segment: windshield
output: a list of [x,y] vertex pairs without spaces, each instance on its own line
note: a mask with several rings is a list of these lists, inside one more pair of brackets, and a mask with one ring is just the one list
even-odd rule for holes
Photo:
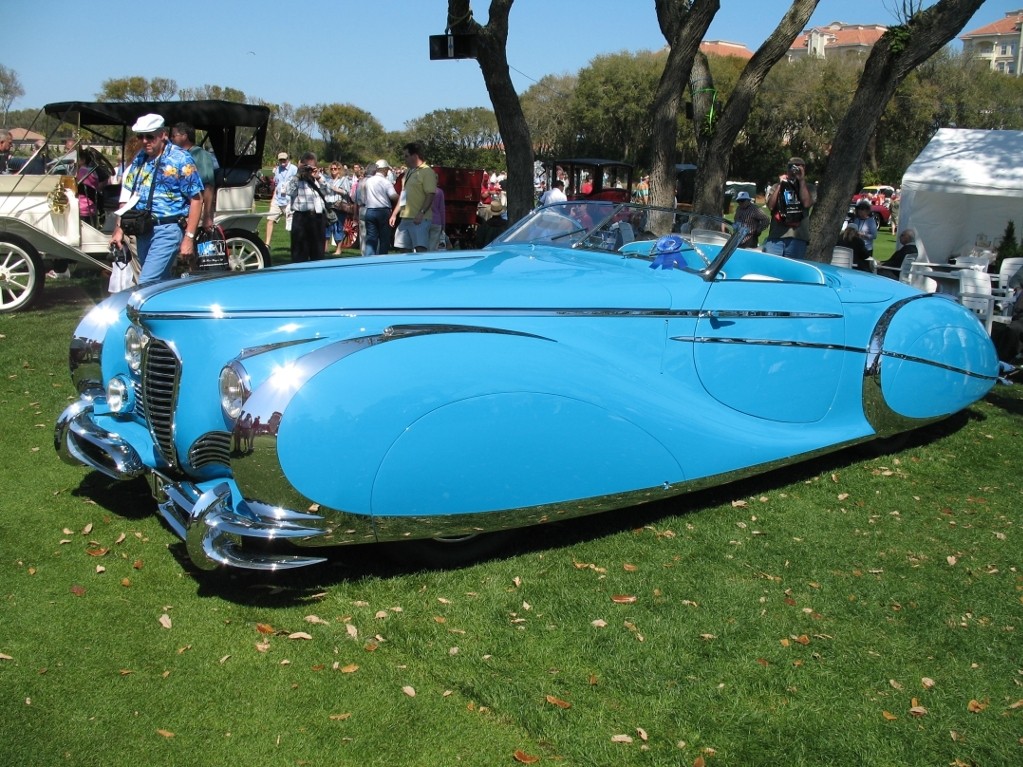
[[493,242],[489,247],[516,244],[542,244],[551,246],[602,252],[618,252],[631,257],[655,259],[657,241],[668,235],[678,235],[683,242],[683,253],[692,253],[693,257],[679,258],[678,267],[703,270],[718,256],[735,234],[735,229],[731,222],[721,218],[696,214],[687,211],[658,208],[635,204],[617,204],[605,201],[568,201],[537,208]]

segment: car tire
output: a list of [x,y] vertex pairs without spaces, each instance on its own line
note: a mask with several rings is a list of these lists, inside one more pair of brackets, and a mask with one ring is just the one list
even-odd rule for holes
[[396,543],[389,547],[389,556],[397,562],[428,568],[441,568],[466,566],[488,558],[503,550],[508,549],[519,531],[511,530],[469,535],[406,541]]
[[45,284],[45,272],[43,262],[36,248],[26,240],[13,234],[3,233],[0,237],[0,313],[10,313],[29,308],[39,297]]
[[876,225],[879,230],[883,228],[887,225],[884,221],[882,215],[876,212],[873,215],[874,220]]
[[248,271],[266,268],[271,266],[271,253],[266,244],[254,233],[241,229],[229,229],[224,233],[231,271]]

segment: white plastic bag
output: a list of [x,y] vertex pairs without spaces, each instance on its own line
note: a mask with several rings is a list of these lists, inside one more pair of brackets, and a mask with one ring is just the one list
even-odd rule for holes
[[133,288],[136,282],[136,276],[132,268],[131,263],[115,263],[111,264],[112,268],[109,280],[108,289],[110,293],[114,293]]

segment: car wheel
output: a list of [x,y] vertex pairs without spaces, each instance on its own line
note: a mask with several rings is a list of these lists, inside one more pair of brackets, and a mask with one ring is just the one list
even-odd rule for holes
[[491,556],[508,547],[518,530],[486,533],[408,541],[394,544],[389,554],[398,562],[432,568],[437,567],[458,567],[474,563]]
[[9,313],[24,309],[32,305],[42,292],[44,286],[45,274],[42,260],[36,248],[24,239],[15,235],[5,233],[0,236],[0,313]]
[[873,215],[874,220],[876,225],[879,230],[886,226],[886,225],[881,214],[875,212]]
[[225,232],[225,240],[230,267],[232,271],[247,271],[261,269],[271,266],[271,253],[266,244],[255,234],[246,230],[238,229],[230,229]]

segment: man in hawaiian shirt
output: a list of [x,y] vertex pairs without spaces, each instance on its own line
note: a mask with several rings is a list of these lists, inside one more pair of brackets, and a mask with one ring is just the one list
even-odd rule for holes
[[[169,279],[172,275],[175,259],[179,253],[185,260],[195,256],[194,242],[200,216],[203,185],[191,156],[169,141],[163,117],[157,114],[148,114],[139,118],[131,128],[143,146],[127,170],[122,187],[122,203],[133,202],[129,208],[142,211],[149,209],[155,218],[153,231],[137,236],[138,257],[142,266],[138,281],[139,285]],[[110,243],[120,249],[124,236],[119,218]],[[183,234],[181,222],[186,221]]]

